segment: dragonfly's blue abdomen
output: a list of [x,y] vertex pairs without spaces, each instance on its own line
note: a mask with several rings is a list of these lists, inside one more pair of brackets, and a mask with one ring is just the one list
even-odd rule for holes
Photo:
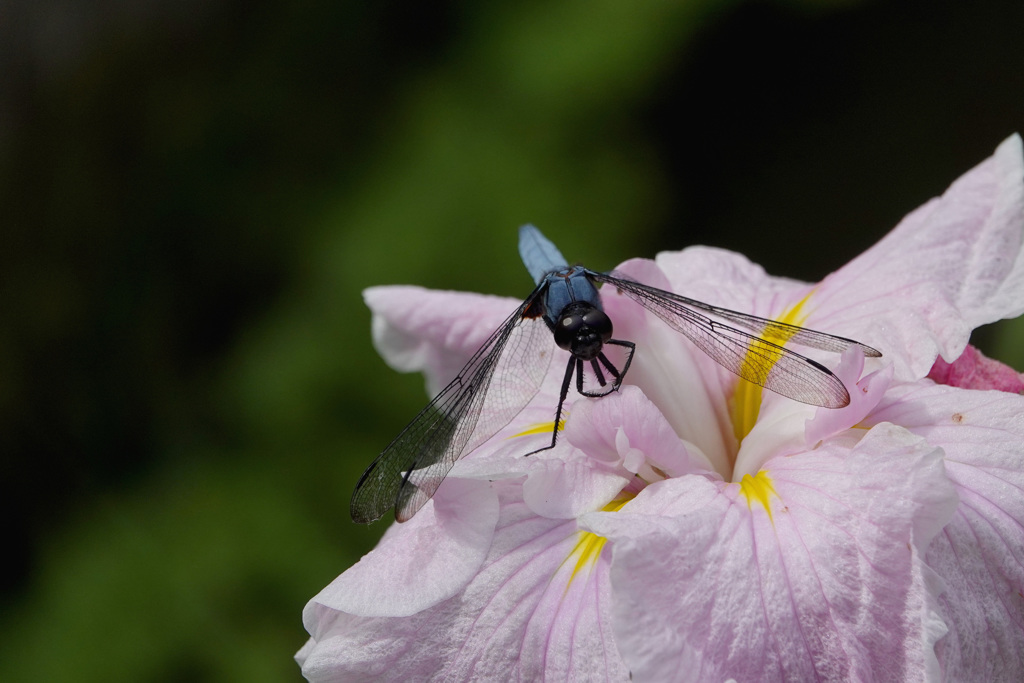
[[519,251],[524,264],[536,284],[540,284],[548,273],[567,268],[567,262],[555,245],[549,240],[533,225],[528,224],[520,227],[519,234]]

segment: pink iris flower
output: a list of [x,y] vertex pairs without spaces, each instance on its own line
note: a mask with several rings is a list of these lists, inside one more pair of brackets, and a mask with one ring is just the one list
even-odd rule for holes
[[[537,397],[506,428],[458,462],[434,496],[407,524],[392,524],[378,546],[310,600],[302,617],[311,638],[296,656],[309,681],[415,680],[716,681],[1024,681],[1024,383],[1019,375],[967,346],[974,327],[1024,313],[1024,162],[1020,137],[1014,136],[942,194],[912,213],[875,246],[816,285],[771,276],[738,254],[700,246],[627,262],[618,269],[640,281],[713,304],[856,339],[884,352],[881,359],[808,353],[831,368],[850,389],[851,405],[835,410],[807,406],[767,392],[724,371],[642,307],[612,292],[601,292],[618,337],[636,342],[635,360],[620,391],[598,400],[570,396],[566,422],[555,449],[522,457],[548,443],[563,364],[555,362]],[[430,392],[438,391],[520,301],[400,286],[368,289],[376,347],[397,370],[425,372]]]

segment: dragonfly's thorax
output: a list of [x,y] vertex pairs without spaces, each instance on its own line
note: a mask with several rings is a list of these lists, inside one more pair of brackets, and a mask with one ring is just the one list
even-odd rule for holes
[[554,328],[554,337],[557,345],[561,348],[569,351],[576,357],[582,360],[590,360],[597,357],[603,346],[612,336],[613,329],[611,320],[605,313],[589,302],[583,301],[575,301],[564,308]]
[[602,308],[597,288],[587,275],[587,271],[579,267],[566,267],[562,269],[549,272],[541,283],[544,288],[543,300],[549,325],[554,325],[568,306],[576,302],[586,302],[598,309]]

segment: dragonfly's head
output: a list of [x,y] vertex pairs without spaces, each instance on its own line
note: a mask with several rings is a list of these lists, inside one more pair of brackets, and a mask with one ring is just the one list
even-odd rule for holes
[[611,320],[604,312],[590,303],[583,301],[576,301],[567,306],[562,312],[555,326],[554,333],[556,344],[561,348],[571,352],[576,357],[582,360],[590,360],[597,357],[605,343],[611,339],[613,329]]

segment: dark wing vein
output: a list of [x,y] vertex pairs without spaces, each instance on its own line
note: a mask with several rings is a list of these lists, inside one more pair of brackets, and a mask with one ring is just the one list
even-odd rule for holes
[[491,436],[512,419],[537,391],[546,368],[528,367],[513,379],[513,390],[507,385],[493,392],[489,389],[496,368],[510,363],[509,354],[524,362],[546,342],[551,343],[551,336],[541,320],[522,317],[541,292],[539,287],[492,334],[458,374],[405,428],[381,453],[367,469],[358,482],[349,509],[355,522],[368,523],[380,518],[392,507],[399,522],[407,520],[429,499],[471,441],[477,445]]
[[639,297],[652,297],[669,300],[694,312],[698,310],[732,323],[762,337],[786,340],[808,347],[831,352],[840,353],[853,346],[860,347],[866,357],[882,357],[881,352],[858,341],[760,317],[712,305],[634,281],[619,273],[610,274],[593,273],[593,278],[623,289],[635,290],[636,295],[630,294],[634,299],[639,301]]
[[[710,305],[615,275],[590,273],[595,280],[612,286],[642,305],[689,339],[711,358],[730,371],[749,381],[794,400],[814,405],[833,408],[843,407],[849,403],[849,394],[842,381],[822,365],[772,341],[791,342],[827,351],[840,352],[852,346],[861,347],[866,355],[879,356],[879,352],[855,341]],[[708,317],[697,311],[703,311],[751,331],[746,332]]]

